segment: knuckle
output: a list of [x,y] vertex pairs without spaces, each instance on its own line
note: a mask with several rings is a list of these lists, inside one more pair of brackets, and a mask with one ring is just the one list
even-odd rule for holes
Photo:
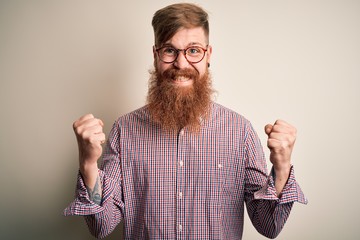
[[86,140],[91,144],[94,144],[98,142],[98,138],[97,140],[96,136],[93,135],[95,134],[92,134],[88,136]]
[[77,136],[81,135],[82,133],[81,129],[78,127],[74,127],[74,131]]
[[279,132],[280,132],[281,127],[278,125],[274,125],[272,131]]
[[86,131],[82,132],[80,136],[83,140],[84,141],[90,143],[91,143],[93,136],[93,134],[89,131]]
[[273,131],[269,134],[269,138],[274,139],[276,138],[276,133],[274,133]]
[[79,126],[79,121],[78,120],[74,122],[73,122],[72,126],[75,131]]
[[281,145],[281,149],[284,150],[288,149],[290,145],[290,142],[288,141],[282,141],[280,147]]

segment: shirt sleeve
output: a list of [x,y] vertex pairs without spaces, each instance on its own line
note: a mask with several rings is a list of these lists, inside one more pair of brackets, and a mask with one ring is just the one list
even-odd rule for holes
[[278,199],[275,187],[274,170],[272,167],[271,173],[268,177],[266,184],[258,191],[254,193],[254,199],[273,200],[277,202],[279,204],[284,204],[294,202],[298,202],[303,204],[307,204],[308,200],[306,198],[299,185],[296,181],[294,171],[294,167],[292,166],[288,180],[281,193],[281,197],[279,198]]
[[102,184],[102,200],[101,205],[99,205],[90,200],[88,193],[80,172],[78,174],[75,196],[75,200],[64,210],[64,216],[79,215],[84,216],[90,231],[96,238],[102,238],[110,234],[121,221],[123,219],[124,205],[122,190],[122,184],[121,169],[119,155],[119,137],[117,125],[115,123],[109,135],[109,136],[103,156],[103,162],[101,168],[99,171],[100,180]]
[[269,176],[267,173],[266,159],[259,138],[250,124],[245,139],[245,156],[246,160],[245,175],[245,199],[249,217],[257,231],[268,238],[274,238],[280,233],[288,218],[294,202],[306,204],[307,200],[295,179],[294,172],[294,167],[292,166],[289,178],[282,191],[280,199],[277,197],[273,174],[273,168]]

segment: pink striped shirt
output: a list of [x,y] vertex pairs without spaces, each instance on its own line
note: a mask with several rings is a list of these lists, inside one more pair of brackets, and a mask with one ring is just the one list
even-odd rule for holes
[[151,120],[146,106],[119,118],[112,128],[103,156],[103,163],[99,171],[103,187],[103,198],[101,207],[90,200],[80,174],[79,174],[75,201],[64,211],[65,215],[84,215],[91,233],[98,237],[106,237],[123,219],[126,239],[241,239],[243,230],[244,206],[246,206],[253,225],[263,235],[273,238],[279,234],[287,219],[294,202],[306,203],[307,201],[294,177],[293,169],[280,199],[277,197],[272,174],[268,175],[262,146],[258,137],[248,120],[236,113],[218,104],[213,103],[209,119],[203,120],[200,134],[189,133],[185,127],[177,134],[172,134],[163,130]]

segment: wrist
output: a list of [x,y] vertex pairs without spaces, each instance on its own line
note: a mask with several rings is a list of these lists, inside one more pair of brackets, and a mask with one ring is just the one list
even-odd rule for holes
[[291,170],[291,166],[290,164],[288,165],[284,165],[280,167],[274,165],[273,168],[273,175],[276,191],[278,199],[279,197],[280,199],[282,195],[282,191],[286,184],[289,178]]
[[275,174],[277,175],[275,176],[278,176],[282,178],[286,177],[287,178],[290,174],[291,168],[291,164],[282,164],[284,165],[275,166],[275,165],[273,166]]
[[79,165],[80,172],[84,178],[86,178],[90,177],[90,176],[98,173],[98,167],[97,162],[93,162],[89,163],[90,162],[82,161],[84,162],[80,162],[80,167]]

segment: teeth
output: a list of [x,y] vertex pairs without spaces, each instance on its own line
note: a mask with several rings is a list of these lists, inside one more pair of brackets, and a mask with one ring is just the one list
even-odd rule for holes
[[173,80],[173,83],[179,86],[187,86],[192,84],[193,80],[190,78],[189,78],[182,76],[180,76],[178,77]]
[[176,79],[176,81],[183,82],[185,82],[191,80],[185,77],[180,77]]

